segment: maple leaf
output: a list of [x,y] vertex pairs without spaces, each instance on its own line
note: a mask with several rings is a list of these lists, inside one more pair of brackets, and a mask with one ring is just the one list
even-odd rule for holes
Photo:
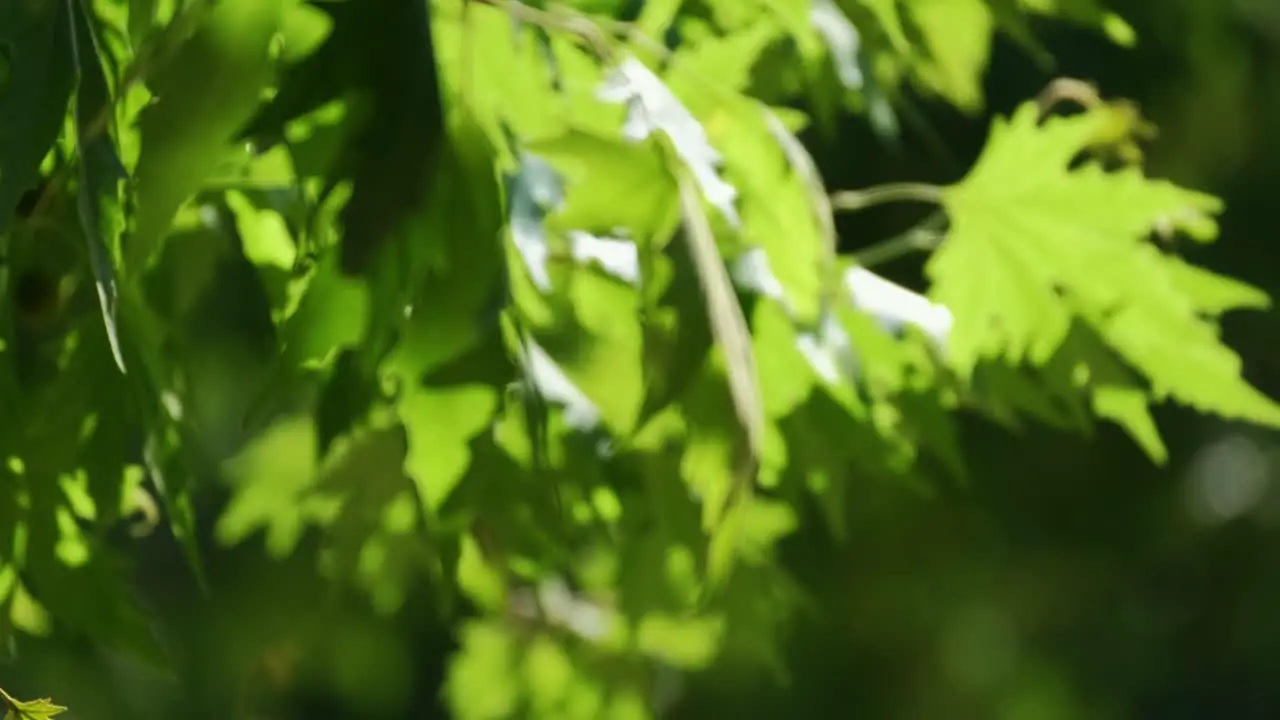
[[6,709],[5,720],[48,720],[66,711],[65,707],[54,704],[50,699],[44,698],[28,701],[18,701],[0,688],[0,700]]
[[[1213,215],[1222,207],[1218,198],[1145,177],[1137,166],[1110,172],[1091,160],[1077,162],[1105,128],[1108,115],[1100,110],[1038,123],[1038,107],[1028,102],[1009,119],[997,119],[983,153],[967,177],[944,191],[943,203],[951,222],[949,237],[926,265],[933,299],[950,308],[956,319],[949,340],[950,362],[966,378],[980,361],[994,359],[1042,366],[1061,351],[1074,322],[1083,322],[1126,364],[1144,376],[1151,400],[1171,399],[1226,417],[1280,426],[1280,407],[1240,378],[1240,358],[1220,341],[1214,316],[1229,308],[1263,306],[1265,294],[1202,269],[1189,270],[1185,262],[1162,252],[1148,240],[1153,232],[1181,231],[1204,243],[1218,234]],[[1134,435],[1139,432],[1136,422],[1122,422]],[[1078,356],[1079,363],[1091,368],[1090,356]]]

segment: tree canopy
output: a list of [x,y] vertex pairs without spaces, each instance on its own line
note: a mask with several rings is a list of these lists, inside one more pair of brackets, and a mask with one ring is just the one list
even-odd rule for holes
[[[217,596],[205,565],[210,546],[256,546],[280,561],[305,554],[337,589],[357,589],[375,613],[439,612],[460,639],[442,690],[453,718],[649,718],[665,713],[681,675],[723,665],[786,676],[778,646],[807,597],[776,557],[776,545],[807,522],[844,537],[852,484],[890,481],[906,491],[965,481],[967,462],[957,418],[977,415],[1015,431],[1032,423],[1088,434],[1101,422],[1120,426],[1155,464],[1170,456],[1151,408],[1170,403],[1256,426],[1280,427],[1280,406],[1241,377],[1241,359],[1219,336],[1225,312],[1270,307],[1264,291],[1189,260],[1183,249],[1217,239],[1221,199],[1147,174],[1142,149],[1153,129],[1134,103],[1063,77],[992,122],[981,154],[953,181],[828,188],[810,142],[852,116],[893,144],[914,98],[945,102],[971,117],[987,113],[982,82],[996,36],[1013,40],[1026,63],[1054,62],[1039,34],[1045,22],[1073,24],[1126,46],[1136,31],[1098,3],[1027,0],[27,0],[0,4],[0,637],[22,658],[23,638],[66,632],[165,666],[178,638],[166,637],[132,589],[129,547],[141,533],[169,533],[182,549],[190,582]],[[933,207],[921,223],[860,253],[842,252],[835,216],[899,201]],[[924,284],[910,289],[876,272],[884,256],[925,252]],[[4,697],[10,718],[50,718],[62,708]],[[412,599],[429,587],[430,609]]]

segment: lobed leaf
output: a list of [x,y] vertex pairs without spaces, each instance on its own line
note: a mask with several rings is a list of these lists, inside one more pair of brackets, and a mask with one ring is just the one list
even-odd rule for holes
[[[1166,256],[1146,239],[1157,229],[1180,229],[1204,241],[1217,233],[1212,217],[1221,207],[1217,198],[1144,177],[1135,166],[1110,171],[1082,156],[1108,124],[1108,114],[1100,110],[1038,122],[1038,108],[1026,103],[1009,119],[997,121],[981,157],[965,179],[945,191],[943,202],[952,223],[948,238],[926,266],[933,285],[929,294],[955,314],[948,347],[952,364],[966,377],[985,359],[1044,365],[1061,351],[1074,321],[1086,322],[1126,363],[1146,376],[1152,400],[1170,397],[1204,411],[1270,425],[1280,423],[1280,407],[1241,380],[1239,358],[1219,340],[1217,328],[1207,317],[1231,305],[1259,305],[1261,296],[1200,271],[1188,273],[1184,262]],[[1125,410],[1126,424],[1158,456],[1145,422]],[[1113,396],[1106,404],[1112,416],[1120,413]]]

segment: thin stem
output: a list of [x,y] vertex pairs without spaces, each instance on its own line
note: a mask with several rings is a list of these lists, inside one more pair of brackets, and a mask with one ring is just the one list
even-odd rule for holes
[[839,191],[830,196],[833,209],[841,211],[856,211],[879,205],[895,202],[918,202],[932,204],[940,204],[942,199],[942,188],[932,184],[910,182],[884,184],[860,190]]
[[1099,107],[1104,104],[1097,88],[1092,84],[1076,78],[1060,77],[1050,82],[1038,96],[1037,101],[1040,110],[1039,118],[1042,122],[1055,107],[1063,102],[1074,102],[1087,110]]
[[505,10],[516,20],[539,26],[546,30],[560,30],[576,36],[589,46],[598,57],[607,61],[613,57],[612,38],[590,19],[584,16],[571,12],[540,9],[515,0],[469,0],[474,3]]
[[928,252],[934,250],[946,238],[941,229],[946,218],[940,211],[932,214],[922,222],[893,237],[870,246],[853,254],[854,260],[861,266],[869,268],[886,263],[916,252]]

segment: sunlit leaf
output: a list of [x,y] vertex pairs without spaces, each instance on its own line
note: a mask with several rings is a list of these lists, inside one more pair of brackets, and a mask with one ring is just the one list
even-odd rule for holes
[[0,700],[4,703],[6,710],[6,720],[47,720],[63,713],[67,708],[53,703],[48,697],[30,701],[19,701],[0,688]]
[[[1280,423],[1280,408],[1240,378],[1240,359],[1218,339],[1218,329],[1200,314],[1223,309],[1212,285],[1189,278],[1179,261],[1169,259],[1145,238],[1158,227],[1175,227],[1203,240],[1217,233],[1212,217],[1221,207],[1216,198],[1146,178],[1133,166],[1110,172],[1090,161],[1076,168],[1070,164],[1089,146],[1106,117],[1095,112],[1037,123],[1038,108],[1027,103],[1009,119],[997,121],[982,157],[964,180],[946,191],[944,202],[952,224],[948,239],[927,265],[934,284],[930,294],[955,315],[947,350],[956,368],[967,375],[983,357],[1043,365],[1063,346],[1072,317],[1085,321],[1131,366],[1147,377],[1154,399],[1169,397],[1205,411],[1268,424]],[[1261,299],[1254,293],[1240,299],[1235,287],[1219,283],[1216,292],[1230,291],[1232,303],[1255,304]],[[1025,157],[1037,157],[1034,167],[1025,164]]]
[[470,464],[469,441],[490,423],[497,406],[497,391],[491,387],[472,385],[456,387],[423,387],[408,389],[399,404],[399,412],[408,433],[408,453],[405,460],[406,472],[416,481],[425,511],[435,515],[450,496]]
[[732,226],[740,222],[736,206],[737,190],[720,177],[718,166],[721,160],[721,154],[710,145],[703,127],[657,76],[635,58],[628,58],[607,78],[599,97],[607,101],[626,104],[629,113],[622,135],[636,143],[659,131],[668,137],[677,155],[690,170],[707,202],[717,209]]
[[280,24],[283,0],[230,0],[219,3],[200,18],[200,22],[169,63],[147,83],[158,98],[139,117],[142,145],[135,178],[137,197],[136,228],[126,255],[126,267],[135,272],[150,264],[179,207],[193,195],[231,149],[235,134],[256,108],[261,89],[270,77],[269,45]]
[[923,39],[923,56],[918,62],[914,75],[925,85],[967,112],[976,112],[983,107],[982,83],[987,66],[995,25],[985,0],[916,0],[910,4],[909,12]]
[[121,202],[121,187],[125,179],[125,170],[113,146],[109,120],[113,101],[98,56],[98,44],[79,0],[68,0],[73,53],[79,77],[74,109],[78,148],[80,155],[80,187],[78,206],[107,335],[115,361],[123,373],[126,369],[118,331],[118,295],[116,271],[125,219]]

